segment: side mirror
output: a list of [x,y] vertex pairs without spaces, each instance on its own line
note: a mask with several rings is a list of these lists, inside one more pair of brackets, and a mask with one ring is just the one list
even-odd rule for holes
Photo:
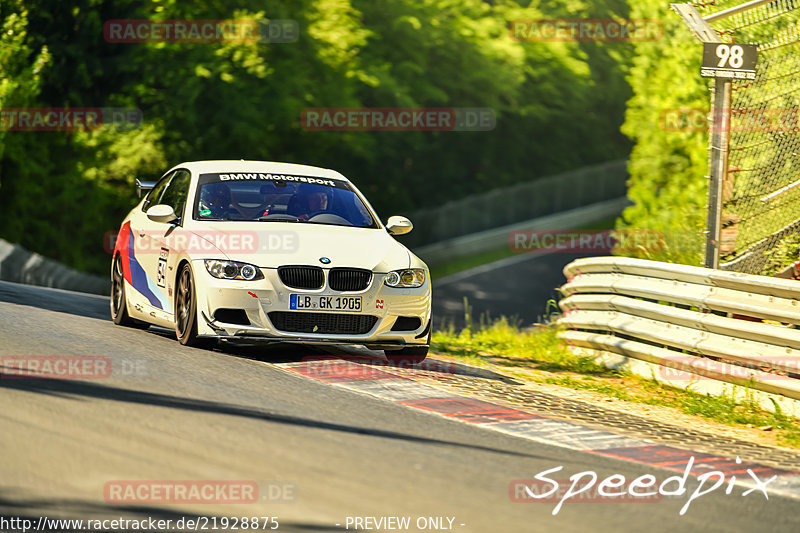
[[391,216],[388,220],[386,226],[387,231],[392,235],[400,235],[408,233],[413,229],[413,225],[408,218],[401,216]]
[[137,178],[136,181],[137,193],[139,198],[141,198],[143,191],[150,191],[155,187],[156,183],[155,181],[142,181]]
[[164,204],[159,204],[149,208],[146,213],[148,218],[154,222],[167,223],[172,223],[178,219],[172,207]]

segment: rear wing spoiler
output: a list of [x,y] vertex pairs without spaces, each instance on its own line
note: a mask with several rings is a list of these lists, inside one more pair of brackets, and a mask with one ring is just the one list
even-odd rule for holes
[[137,178],[136,181],[137,193],[139,198],[141,198],[143,191],[149,191],[153,189],[157,182],[155,181],[143,181]]

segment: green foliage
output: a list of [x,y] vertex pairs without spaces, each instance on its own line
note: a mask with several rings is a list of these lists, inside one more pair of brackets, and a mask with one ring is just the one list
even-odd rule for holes
[[559,370],[593,374],[604,374],[609,372],[606,368],[596,363],[593,358],[574,354],[566,348],[557,335],[559,330],[556,326],[550,325],[531,330],[522,330],[503,316],[490,324],[468,327],[457,333],[452,327],[447,330],[434,331],[432,339],[433,347],[437,352],[465,357],[476,358],[502,359],[507,364],[528,364],[535,363],[537,369],[555,371]]
[[677,15],[669,9],[669,3],[661,0],[638,0],[632,3],[631,19],[659,19],[663,24],[663,39],[653,42],[636,42],[635,55],[628,79],[634,94],[628,102],[625,122],[621,130],[635,142],[629,164],[630,177],[628,196],[635,204],[625,210],[617,225],[618,229],[634,228],[661,231],[665,237],[662,250],[632,253],[636,257],[689,264],[700,264],[702,260],[702,232],[705,225],[705,213],[708,165],[707,136],[706,131],[693,131],[689,128],[669,128],[663,121],[668,111],[711,108],[707,81],[699,77],[701,49],[696,39]]
[[[26,106],[39,94],[41,73],[50,60],[50,55],[46,46],[35,53],[28,43],[28,11],[24,8],[21,0],[5,0],[0,13],[2,20],[0,24],[0,109]],[[0,158],[4,151],[4,129],[0,127]],[[2,177],[2,166],[0,166],[0,180]]]
[[787,266],[800,260],[800,235],[796,234],[790,234],[779,242],[776,246],[765,252],[767,256],[767,261],[762,273],[764,275],[773,275],[781,271]]
[[[507,24],[514,19],[627,17],[629,7],[621,0],[538,2],[463,0],[278,0],[267,5],[260,0],[225,1],[219,0],[25,0],[26,14],[20,0],[3,0],[3,40],[0,49],[0,106],[138,108],[144,115],[141,131],[104,130],[93,132],[7,132],[0,164],[3,178],[0,208],[10,221],[2,226],[0,236],[85,270],[106,272],[108,259],[103,249],[103,233],[113,230],[135,201],[133,178],[155,178],[170,165],[197,159],[261,159],[305,163],[339,170],[354,180],[381,213],[391,214],[440,204],[448,200],[589,164],[625,157],[631,144],[619,131],[629,90],[625,77],[632,50],[630,43],[518,42],[511,37]],[[332,132],[304,130],[300,123],[301,111],[313,107],[492,107],[498,124],[492,132]],[[299,40],[291,43],[235,42],[213,43],[109,43],[103,37],[103,22],[113,19],[246,19],[295,19],[299,25]]]

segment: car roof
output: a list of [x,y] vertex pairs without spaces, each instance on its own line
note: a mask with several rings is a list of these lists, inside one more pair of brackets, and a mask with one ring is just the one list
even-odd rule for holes
[[207,161],[200,161],[184,162],[173,167],[170,171],[179,168],[184,168],[196,175],[204,173],[216,173],[223,172],[234,173],[244,172],[257,173],[273,173],[330,178],[349,181],[345,176],[333,170],[307,165],[280,162],[237,160],[211,160]]

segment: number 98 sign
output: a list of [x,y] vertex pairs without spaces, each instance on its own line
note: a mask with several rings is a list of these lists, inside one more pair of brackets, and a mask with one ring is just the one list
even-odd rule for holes
[[756,74],[757,50],[757,45],[751,44],[725,43],[704,43],[702,68],[700,76],[710,78],[754,79]]

